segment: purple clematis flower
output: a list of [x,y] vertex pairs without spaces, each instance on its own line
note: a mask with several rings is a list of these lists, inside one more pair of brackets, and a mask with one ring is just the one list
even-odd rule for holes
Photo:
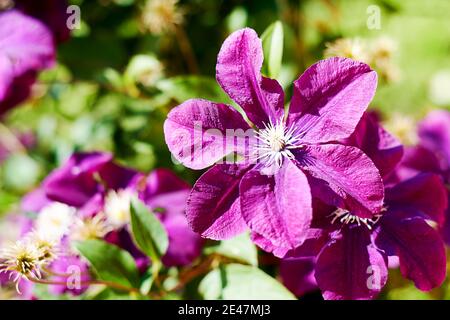
[[0,12],[0,114],[4,113],[11,108],[25,100],[30,94],[31,86],[34,82],[38,71],[51,67],[55,60],[55,49],[51,32],[46,26],[39,21],[33,18],[23,14],[16,10],[10,10],[5,12]]
[[[446,272],[446,263],[444,243],[438,231],[432,227],[431,221],[435,224],[442,223],[447,202],[446,190],[438,175],[423,173],[386,188],[386,193],[384,210],[375,217],[368,219],[357,219],[348,208],[338,208],[325,205],[320,201],[316,201],[312,226],[308,233],[312,235],[302,247],[290,252],[288,256],[300,256],[309,255],[318,256],[314,275],[325,299],[370,299],[376,296],[387,281],[388,257],[398,257],[401,273],[407,278],[413,280],[417,288],[427,291],[438,286],[443,282]],[[381,128],[373,127],[378,134],[380,150],[374,158],[390,166],[385,168],[384,174],[389,175],[391,170],[395,168],[395,161],[391,158],[399,159],[396,140]],[[358,127],[360,129],[367,128],[367,123]],[[354,132],[357,137],[364,130]],[[364,117],[362,121],[369,121],[370,117]],[[370,150],[364,150],[370,155]]]
[[419,125],[418,131],[420,139],[420,144],[427,149],[434,152],[439,160],[442,170],[448,174],[447,181],[450,181],[450,112],[443,110],[437,110],[430,113]]
[[85,292],[88,288],[86,284],[90,279],[88,265],[77,256],[69,255],[71,256],[64,256],[59,258],[53,262],[50,268],[56,275],[51,278],[52,281],[58,283],[63,283],[66,285],[49,285],[49,292],[55,295],[60,295],[65,293],[69,293],[73,295],[80,295]]
[[[22,202],[22,210],[28,212],[38,212],[53,202],[58,202],[77,208],[77,215],[83,218],[93,217],[101,212],[107,214],[111,211],[114,218],[117,212],[119,217],[123,216],[121,210],[123,203],[125,211],[129,206],[130,198],[126,196],[121,200],[120,195],[136,194],[150,209],[154,210],[167,230],[169,238],[169,250],[163,258],[163,262],[166,266],[183,265],[189,264],[200,255],[203,246],[204,240],[190,229],[184,214],[186,200],[190,191],[189,185],[167,169],[158,169],[153,171],[147,176],[140,172],[115,164],[111,154],[99,152],[90,153],[77,153],[71,156],[63,165],[52,172],[44,181],[41,187],[27,195]],[[106,236],[106,240],[128,250],[135,258],[141,270],[145,269],[149,262],[148,258],[135,247],[127,227],[128,221],[126,215],[123,221],[112,220],[115,229]],[[111,191],[115,199],[109,210],[106,208]]]
[[[393,174],[389,177],[389,181],[402,181],[421,172],[431,172],[440,175],[447,187],[448,200],[450,203],[450,112],[443,110],[436,110],[429,113],[425,119],[419,123],[418,129],[419,143],[417,146],[407,148],[404,156],[399,166]],[[447,244],[450,244],[450,208],[447,209],[445,222],[441,226],[441,232]]]
[[435,173],[441,175],[447,185],[450,183],[450,112],[443,110],[436,110],[431,112],[419,123],[418,127],[419,145],[407,148],[399,168],[396,171],[391,178],[393,180],[402,180],[423,171]]
[[[311,196],[312,183],[320,183],[326,191],[320,195],[327,199],[329,194],[337,195],[354,210],[354,214],[362,218],[370,218],[381,209],[383,201],[383,185],[379,172],[371,160],[358,148],[335,143],[350,136],[374,95],[377,83],[376,73],[365,64],[344,58],[333,58],[321,61],[308,68],[294,84],[294,92],[287,117],[284,108],[284,93],[277,81],[263,77],[260,73],[263,57],[261,41],[253,30],[248,28],[235,32],[226,39],[220,51],[216,69],[218,82],[226,93],[243,109],[251,124],[238,112],[230,106],[198,99],[188,100],[171,111],[164,125],[166,143],[175,158],[189,168],[201,169],[214,165],[195,184],[189,198],[186,212],[190,224],[194,231],[205,237],[217,240],[230,238],[249,227],[256,238],[273,246],[292,249],[302,244],[312,217]],[[244,159],[235,163],[215,163],[233,153],[239,153]]]
[[191,189],[189,185],[167,169],[156,169],[147,176],[145,187],[140,194],[140,197],[152,210],[157,211],[157,214],[167,231],[169,239],[169,245],[168,250],[162,259],[164,266],[183,266],[192,263],[196,258],[200,256],[204,241],[200,236],[192,231],[188,224],[186,217],[184,213],[187,199]]

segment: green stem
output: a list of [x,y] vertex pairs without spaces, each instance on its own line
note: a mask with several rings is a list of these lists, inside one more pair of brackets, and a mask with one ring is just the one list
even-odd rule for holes
[[[124,291],[141,294],[140,290],[136,288],[133,288],[129,287],[116,283],[108,281],[95,280],[92,280],[88,281],[80,281],[80,285],[84,286],[95,285],[103,285],[119,290]],[[52,281],[33,278],[29,278],[30,281],[35,283],[47,285],[61,285],[66,286],[68,282],[62,281]]]

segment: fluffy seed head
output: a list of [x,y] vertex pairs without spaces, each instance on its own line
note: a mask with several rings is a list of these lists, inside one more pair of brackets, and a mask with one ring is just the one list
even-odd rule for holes
[[73,222],[74,217],[76,212],[76,209],[65,204],[57,202],[54,202],[47,206],[42,209],[38,215],[35,226],[36,232],[37,233],[46,239],[55,241],[59,241],[64,235],[68,234],[69,229]]
[[119,229],[126,225],[130,220],[130,205],[132,196],[132,192],[128,190],[120,190],[116,191],[111,189],[108,193],[105,199],[105,203],[103,212],[106,217],[107,223],[114,229]]
[[176,26],[183,23],[183,13],[177,5],[179,0],[148,0],[146,4],[142,13],[142,23],[145,29],[149,31],[154,34],[161,34],[167,32],[172,32]]
[[21,279],[23,278],[27,279],[34,278],[39,279],[41,276],[40,268],[42,264],[42,251],[32,242],[25,238],[14,243],[4,248],[0,253],[0,272],[5,272],[10,273],[10,276],[16,284],[16,290],[20,293],[18,287]]
[[106,234],[112,230],[112,229],[108,224],[105,216],[102,212],[92,217],[83,219],[79,218],[76,219],[71,233],[71,239],[76,241],[80,241],[92,239],[99,239],[103,238]]

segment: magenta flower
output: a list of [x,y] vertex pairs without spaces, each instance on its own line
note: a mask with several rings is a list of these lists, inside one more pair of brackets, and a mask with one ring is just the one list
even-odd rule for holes
[[[342,58],[333,58],[321,61],[309,68],[294,84],[294,92],[287,117],[284,110],[284,94],[280,85],[274,80],[263,77],[260,73],[263,57],[261,41],[252,29],[244,29],[234,33],[227,38],[220,51],[217,64],[217,80],[223,89],[244,111],[252,125],[230,106],[198,99],[189,100],[170,111],[164,126],[166,142],[174,157],[189,168],[200,169],[213,165],[195,184],[187,204],[187,216],[192,229],[204,237],[215,239],[224,239],[234,236],[249,227],[254,234],[275,246],[282,246],[292,249],[303,243],[312,216],[311,199],[312,182],[319,181],[329,193],[338,195],[355,210],[355,214],[363,218],[370,218],[381,209],[383,201],[383,187],[380,175],[372,161],[358,148],[335,143],[351,135],[375,93],[377,82],[377,74],[365,64]],[[239,153],[245,159],[236,163],[214,164],[232,153]]]
[[405,154],[399,167],[390,178],[394,180],[401,180],[412,176],[422,171],[431,172],[441,175],[447,185],[450,183],[450,112],[443,110],[436,110],[429,113],[425,119],[419,123],[418,127],[419,145],[407,148]]
[[164,266],[183,266],[192,263],[201,253],[203,247],[204,241],[200,236],[192,231],[188,224],[185,214],[186,201],[191,189],[189,185],[167,169],[158,169],[151,172],[146,179],[146,186],[140,194],[140,198],[152,209],[158,211],[158,216],[166,229],[169,237],[169,247],[167,252],[162,259]]
[[[112,217],[117,213],[122,217],[120,210],[129,208],[129,194],[135,194],[151,209],[155,212],[167,230],[169,238],[169,248],[162,261],[166,266],[185,265],[190,263],[201,254],[204,240],[190,229],[184,214],[186,201],[190,191],[189,185],[167,169],[158,169],[153,171],[147,176],[135,170],[118,165],[114,162],[111,154],[99,152],[77,153],[73,155],[59,168],[50,173],[48,177],[44,180],[41,187],[27,195],[22,202],[22,211],[37,212],[55,201],[77,208],[77,215],[84,218],[95,216],[101,212],[106,214],[111,213]],[[114,230],[106,235],[106,240],[128,250],[135,258],[142,271],[150,264],[148,258],[135,247],[127,226],[129,222],[125,216],[123,221],[117,218],[112,220]],[[111,190],[113,194],[113,203],[106,208]]]
[[10,10],[5,12],[0,13],[0,114],[2,114],[27,98],[30,92],[31,86],[34,82],[38,71],[52,66],[55,59],[55,50],[51,33],[46,26],[39,21],[23,14],[15,10]]
[[443,110],[437,110],[430,113],[419,125],[418,131],[421,145],[429,150],[433,151],[437,156],[441,165],[442,170],[449,173],[448,181],[450,181],[450,112]]
[[63,166],[55,170],[46,178],[42,184],[48,198],[54,201],[62,202],[75,207],[82,207],[100,193],[105,193],[107,189],[124,189],[128,187],[132,184],[139,174],[137,171],[117,165],[113,161],[113,157],[110,153],[95,152],[90,153],[77,153],[71,156]]
[[69,293],[73,295],[80,295],[88,289],[86,282],[91,281],[87,263],[83,261],[77,256],[69,255],[71,256],[64,256],[59,258],[51,264],[50,268],[56,275],[50,278],[52,282],[59,283],[64,283],[65,285],[56,284],[48,287],[49,292],[55,295],[60,295],[65,293]]
[[[315,269],[315,277],[325,299],[372,299],[379,293],[387,281],[388,257],[398,257],[401,273],[407,278],[413,280],[417,288],[427,291],[438,286],[443,282],[446,272],[446,261],[444,244],[438,232],[427,221],[433,221],[437,224],[442,223],[447,202],[446,190],[438,175],[424,173],[387,188],[384,208],[375,218],[365,219],[358,219],[345,207],[338,208],[325,205],[319,201],[315,202],[314,218],[308,234],[311,235],[304,245],[289,253],[289,256],[317,255],[317,263]],[[363,128],[373,127],[372,133],[378,132],[377,138],[381,147],[376,158],[385,165],[390,163],[389,168],[385,166],[385,175],[395,168],[394,157],[399,160],[396,140],[380,127],[374,126],[375,122],[366,116],[362,121],[371,121],[371,124],[361,124],[353,137],[358,141]],[[362,149],[370,154],[369,150]]]
[[[415,175],[420,172],[430,172],[439,175],[447,186],[447,190],[448,202],[450,202],[450,194],[449,190],[450,180],[450,112],[443,110],[437,110],[429,113],[425,119],[419,123],[418,129],[419,145],[407,148],[404,156],[399,166],[389,178],[389,181],[401,181]],[[445,222],[440,227],[442,235],[447,244],[450,244],[450,208],[447,208]]]

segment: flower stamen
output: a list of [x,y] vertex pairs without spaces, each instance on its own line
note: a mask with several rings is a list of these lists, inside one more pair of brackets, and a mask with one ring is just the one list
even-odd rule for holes
[[271,121],[267,124],[265,124],[264,128],[257,132],[256,135],[257,142],[254,147],[256,152],[252,157],[257,161],[261,161],[265,167],[271,167],[275,165],[279,168],[281,167],[285,158],[293,160],[294,156],[291,150],[299,148],[303,145],[299,145],[300,139],[300,135],[296,132],[296,128],[292,125],[287,127],[282,117],[281,119],[274,123]]
[[372,230],[373,226],[374,225],[378,222],[382,215],[380,214],[375,215],[373,218],[364,218],[351,214],[349,211],[339,208],[329,215],[329,217],[332,217],[331,223],[334,224],[338,219],[340,223],[347,224],[356,224],[359,226],[364,225],[368,230]]

